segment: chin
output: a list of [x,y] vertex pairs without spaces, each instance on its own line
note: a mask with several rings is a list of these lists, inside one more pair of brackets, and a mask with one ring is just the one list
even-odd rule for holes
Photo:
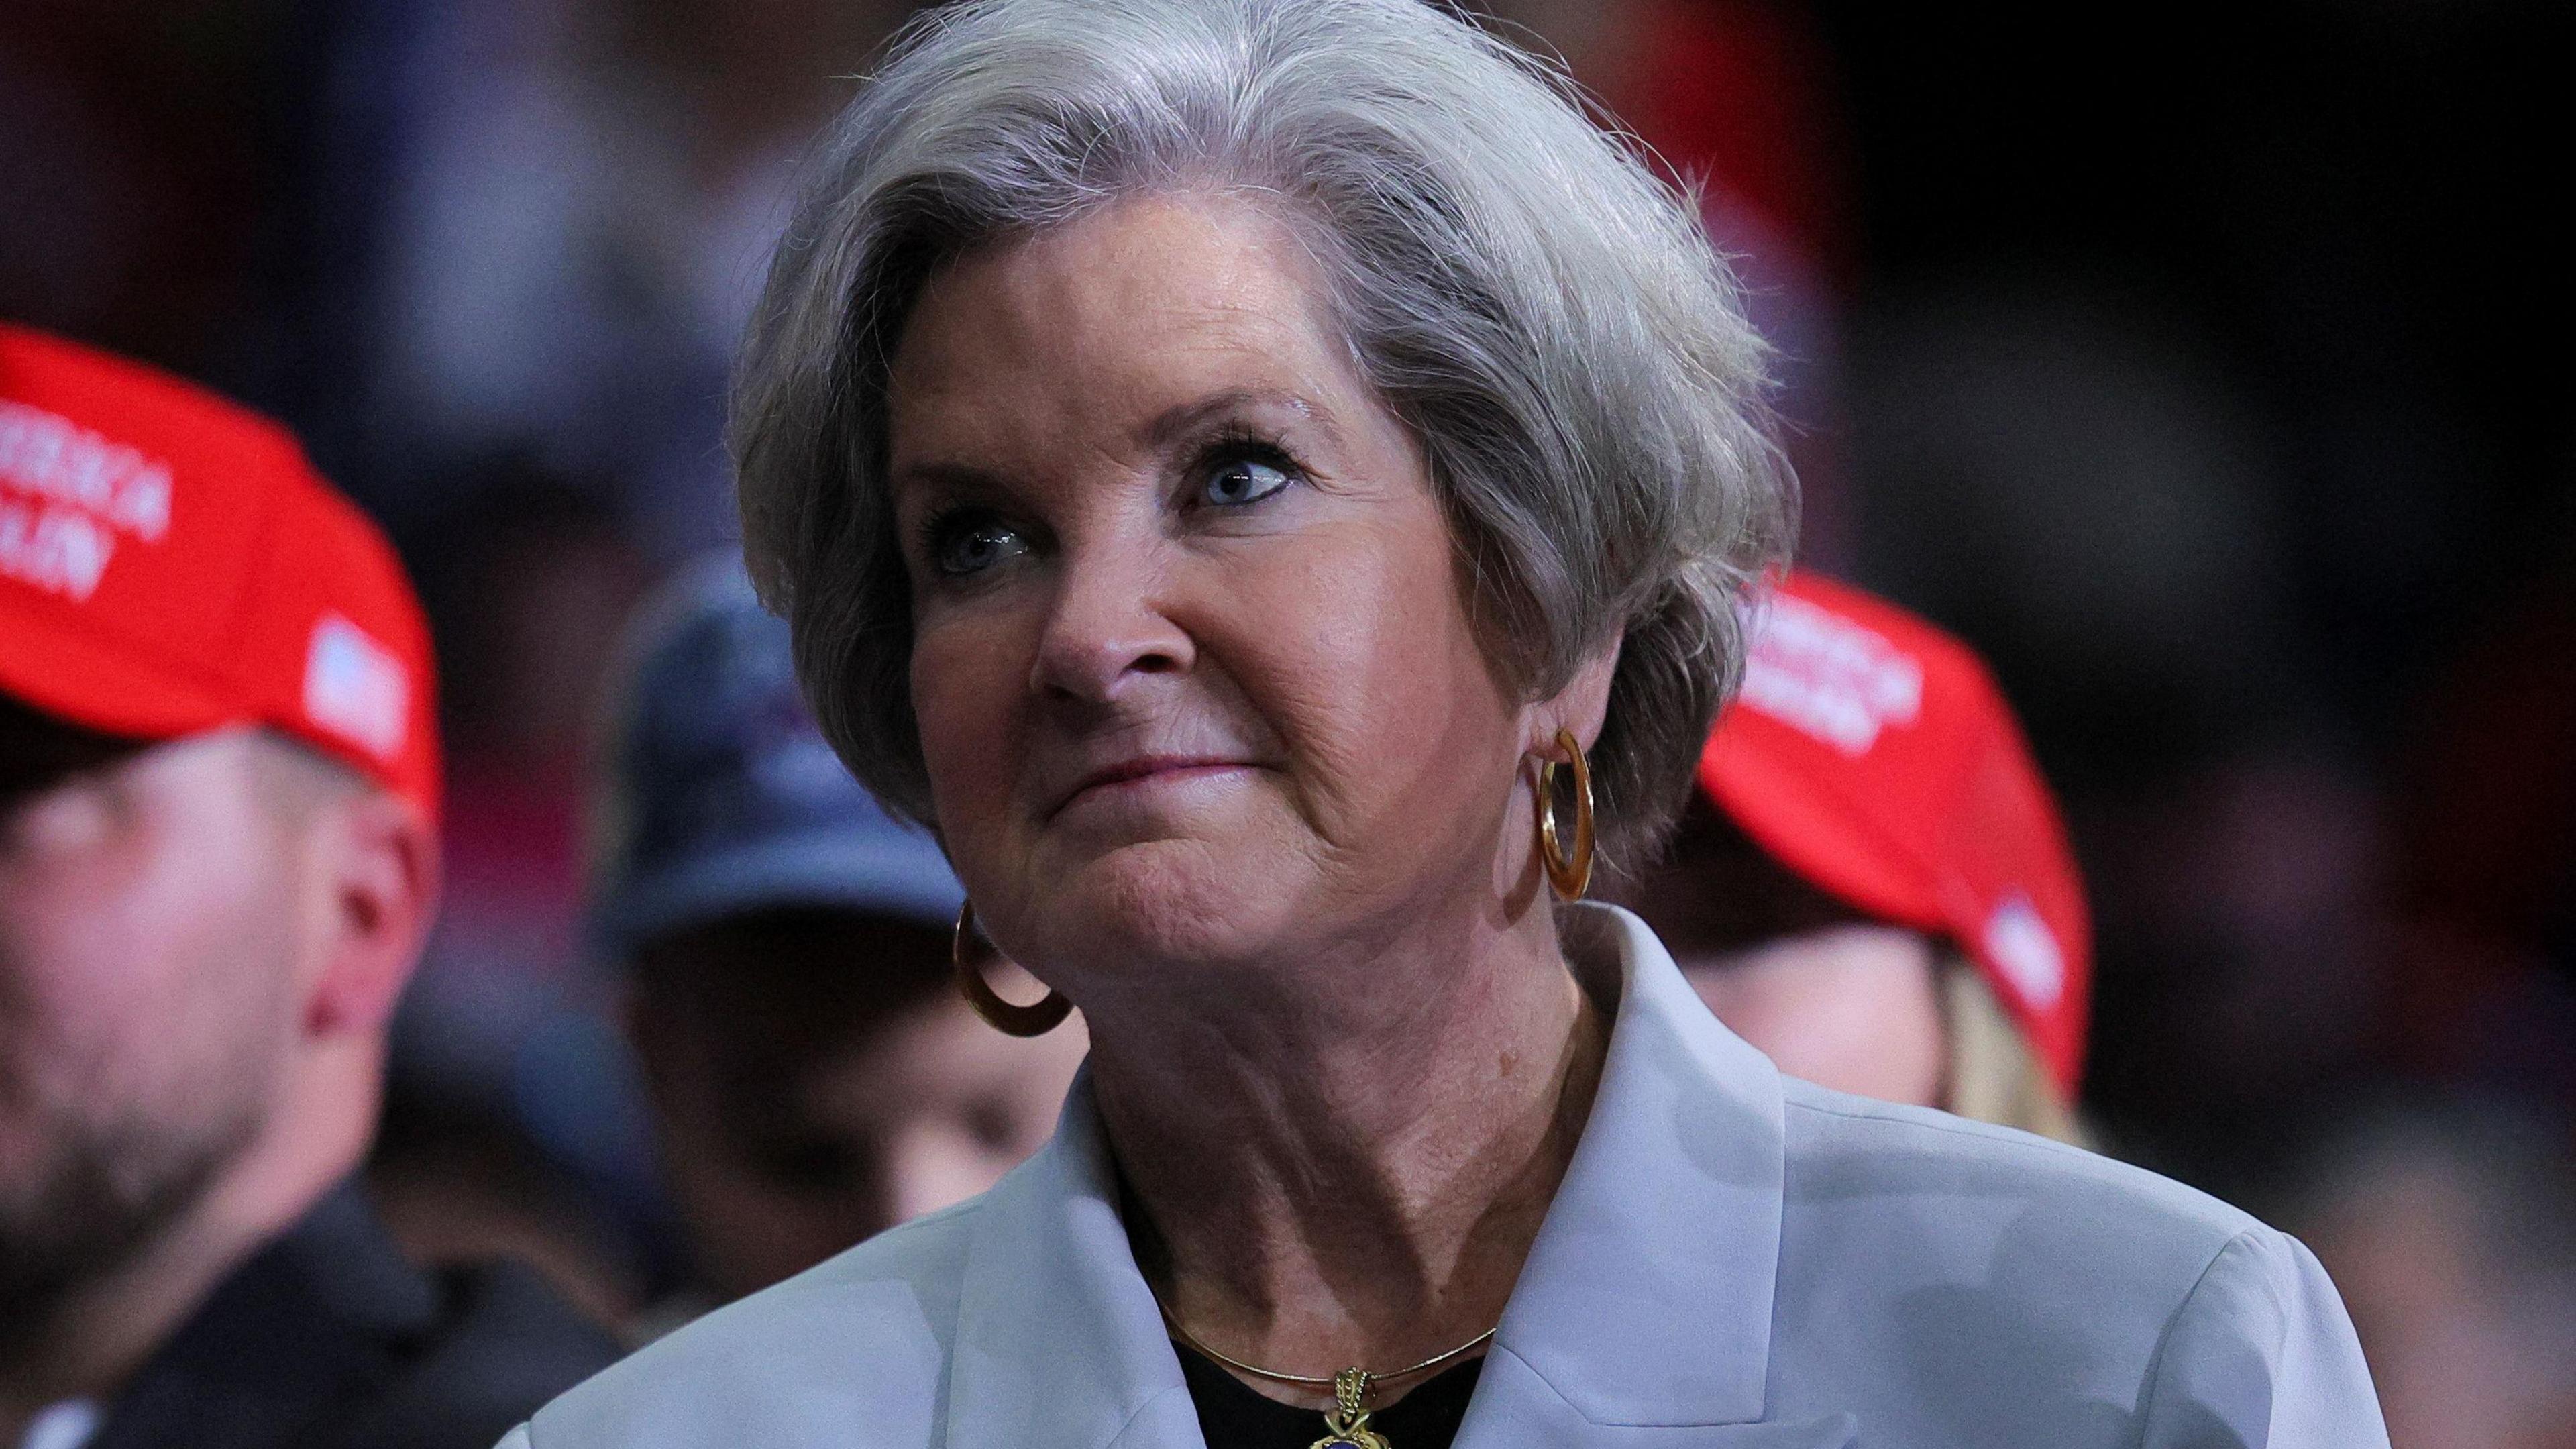
[[1296,889],[1304,864],[1264,850],[1217,847],[1204,840],[1183,838],[1142,842],[1116,848],[1081,864],[1039,895],[1051,959],[1081,975],[1127,972],[1178,964],[1206,964],[1260,957],[1286,934],[1303,893]]

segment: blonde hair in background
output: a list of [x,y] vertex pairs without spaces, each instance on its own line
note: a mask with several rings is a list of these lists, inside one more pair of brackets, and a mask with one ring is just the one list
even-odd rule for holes
[[1954,948],[1944,948],[1940,964],[1940,997],[1949,1050],[1949,1069],[1944,1108],[1957,1115],[2021,1130],[2079,1147],[2093,1148],[2093,1140],[2024,1035],[1974,964]]

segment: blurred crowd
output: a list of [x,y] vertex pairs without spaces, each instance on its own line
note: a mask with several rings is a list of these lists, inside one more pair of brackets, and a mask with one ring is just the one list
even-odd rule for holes
[[[1761,842],[1805,880],[1758,935],[1895,920],[1958,948],[1922,1010],[1953,1047],[2000,1010],[2027,1041],[1982,1114],[2085,1141],[2242,1202],[2310,1241],[2349,1299],[2401,1449],[2576,1445],[2576,427],[2563,348],[2564,246],[2546,221],[2571,20],[2548,3],[2272,5],[2142,19],[1788,0],[1491,0],[1492,23],[1553,55],[1700,197],[1778,354],[1784,435],[1805,489],[1800,565],[1858,584],[1975,650],[2063,821],[2065,901],[2033,909],[2090,961],[2090,1034],[2018,996],[2010,954],[1873,902]],[[902,1218],[976,1192],[1045,1133],[1079,1041],[1014,1042],[983,1029],[948,987],[956,888],[928,839],[877,813],[796,713],[783,636],[722,558],[734,526],[721,435],[725,374],[801,153],[912,6],[893,0],[21,0],[0,17],[0,317],[145,359],[282,419],[391,536],[421,590],[440,662],[445,906],[393,1026],[386,1117],[365,1174],[391,1235],[422,1262],[515,1256],[631,1342]],[[1736,868],[1759,825],[1713,764],[1675,864],[1626,888],[1651,911]],[[1959,1102],[1957,1060],[1880,1093]]]

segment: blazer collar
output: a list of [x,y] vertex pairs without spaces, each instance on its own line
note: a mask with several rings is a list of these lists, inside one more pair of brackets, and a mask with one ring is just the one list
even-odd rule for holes
[[1592,966],[1597,997],[1614,962],[1618,1009],[1592,1112],[1498,1329],[1494,1354],[1515,1361],[1524,1374],[1492,1364],[1476,1405],[1459,1445],[1513,1442],[1509,1432],[1487,1438],[1479,1423],[1505,1424],[1540,1406],[1484,1402],[1546,1390],[1590,1424],[1640,1427],[1746,1423],[1763,1417],[1784,1183],[1782,1088],[1770,1061],[1717,1023],[1644,923],[1617,907],[1583,906],[1562,918],[1569,957]]
[[[1528,1442],[1526,1430],[1546,1421],[1564,1425],[1553,1441],[1580,1442],[1589,1428],[1749,1424],[1763,1415],[1783,1184],[1782,1096],[1775,1068],[1713,1019],[1644,924],[1618,908],[1588,906],[1565,915],[1568,953],[1587,965],[1589,987],[1616,1007],[1611,1042],[1587,1127],[1507,1308],[1459,1444],[1464,1449]],[[1077,1449],[1152,1444],[1204,1449],[1195,1414],[1157,1307],[1137,1268],[1119,1213],[1115,1178],[1086,1073],[1075,1082],[1054,1140],[992,1190],[977,1213],[964,1273],[948,1403],[952,1445]],[[1782,1446],[1844,1443],[1830,1423],[1727,1436],[1678,1435],[1673,1443]]]

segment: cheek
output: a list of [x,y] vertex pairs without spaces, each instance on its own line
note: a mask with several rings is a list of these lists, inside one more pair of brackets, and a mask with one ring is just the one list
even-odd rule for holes
[[1008,618],[956,616],[926,624],[917,635],[910,671],[915,716],[937,817],[952,846],[965,847],[998,826],[1015,778],[1014,764],[1024,753],[1024,713],[1032,644],[1022,642],[1027,631]]
[[201,895],[174,862],[143,849],[117,848],[85,853],[77,859],[52,861],[11,884],[0,900],[0,954],[6,958],[12,1004],[47,1035],[80,1038],[99,1036],[119,1022],[144,1032],[190,988],[185,963],[200,950],[208,929],[194,909]]
[[70,1094],[88,1113],[144,1105],[183,1116],[232,1112],[256,1092],[294,1024],[283,999],[296,940],[283,885],[259,868],[255,842],[191,838],[185,848],[175,840],[140,839],[46,866],[39,877],[11,881],[0,904],[0,1040],[20,1089],[48,1098]]
[[1487,672],[1454,585],[1445,539],[1433,524],[1431,539],[1333,538],[1287,567],[1249,569],[1237,574],[1239,641],[1228,660],[1254,705],[1278,727],[1302,769],[1323,833],[1353,843],[1385,835],[1388,819],[1458,819],[1469,798],[1489,794],[1515,754],[1514,710]]
[[159,1003],[139,1008],[129,1020],[147,1025],[154,1051],[166,1064],[167,1087],[180,1092],[201,1093],[206,1106],[225,1093],[258,1095],[268,1072],[286,1063],[302,1026],[294,995],[301,957],[309,945],[299,930],[298,901],[285,878],[246,871],[202,877],[171,888],[172,897],[185,901],[162,918],[169,928],[159,943],[158,977],[165,991]]

